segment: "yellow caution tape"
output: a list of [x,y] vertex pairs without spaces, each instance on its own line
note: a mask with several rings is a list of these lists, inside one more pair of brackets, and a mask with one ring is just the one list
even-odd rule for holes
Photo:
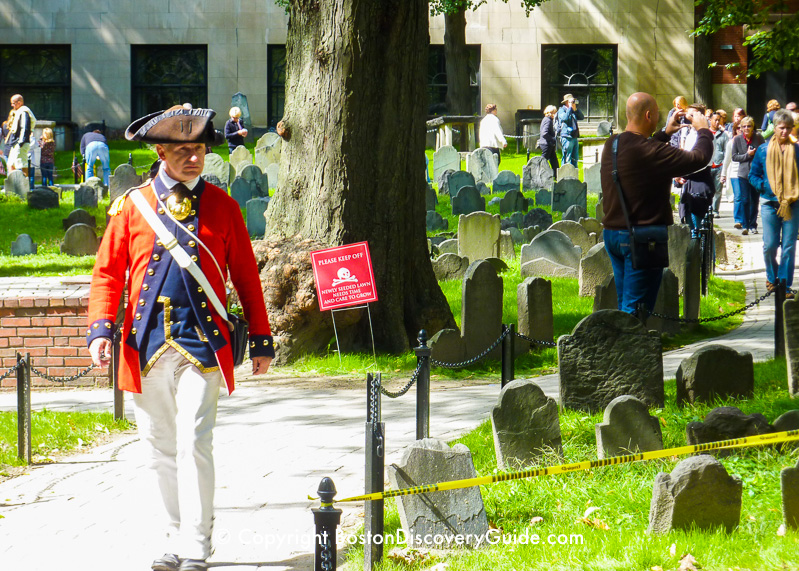
[[604,459],[579,462],[498,474],[474,478],[457,480],[373,493],[336,500],[339,503],[346,502],[382,500],[386,498],[458,489],[500,482],[581,471],[607,466],[682,455],[719,449],[748,447],[766,444],[773,444],[799,440],[799,430],[792,430],[695,445],[690,445],[674,448],[613,457]]

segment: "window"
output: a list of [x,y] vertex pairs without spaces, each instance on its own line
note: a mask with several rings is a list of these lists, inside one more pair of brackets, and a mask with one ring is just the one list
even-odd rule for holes
[[268,126],[274,128],[282,118],[284,113],[286,70],[286,49],[284,45],[269,45],[267,48],[267,65],[268,87],[267,99],[268,111]]
[[[430,45],[428,55],[428,115],[446,115],[448,111],[446,105],[447,83],[445,49],[443,45]],[[467,49],[469,54],[470,87],[473,95],[472,99],[473,103],[471,113],[481,115],[482,113],[480,102],[480,68],[481,54],[479,45],[468,45]]]
[[614,121],[616,113],[617,46],[559,45],[542,45],[542,108],[550,104],[560,106],[563,95],[570,93],[580,101],[580,107],[588,121],[596,122],[604,120]]
[[29,107],[37,119],[65,122],[71,120],[71,55],[70,46],[54,45],[40,46],[13,45],[0,46],[0,109],[5,109],[1,120],[5,120],[10,109],[10,97],[18,93],[23,96],[25,105]]
[[175,105],[188,102],[197,107],[207,107],[207,46],[165,45],[131,45],[132,116],[135,118],[166,109]]

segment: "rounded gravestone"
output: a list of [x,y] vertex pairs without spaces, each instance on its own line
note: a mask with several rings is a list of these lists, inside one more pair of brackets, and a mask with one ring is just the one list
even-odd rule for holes
[[682,361],[676,373],[676,399],[678,404],[703,402],[712,403],[718,398],[751,398],[754,393],[754,372],[753,357],[750,352],[739,352],[729,346],[718,344],[704,346]]
[[581,248],[574,245],[570,238],[562,232],[550,229],[536,235],[530,243],[521,247],[521,264],[541,258],[578,270],[582,252]]
[[543,230],[549,229],[553,222],[552,215],[542,208],[532,208],[524,217],[524,227],[538,226]]
[[27,198],[28,207],[33,209],[42,210],[53,209],[59,207],[59,197],[58,193],[47,188],[35,188],[28,193]]
[[76,224],[83,224],[88,225],[93,228],[96,228],[96,218],[88,212],[79,208],[71,211],[67,218],[63,219],[62,220],[63,229],[66,230],[70,227]]
[[93,227],[85,224],[75,224],[67,229],[64,239],[60,249],[62,253],[74,256],[96,255],[99,243]]

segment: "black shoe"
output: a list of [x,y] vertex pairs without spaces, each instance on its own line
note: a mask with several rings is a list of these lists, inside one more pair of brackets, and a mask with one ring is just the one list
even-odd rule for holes
[[745,229],[742,231],[742,235],[745,236],[749,234],[749,233],[748,229]]
[[742,228],[742,224],[740,223],[735,223],[734,226],[735,229],[740,229]]
[[207,571],[209,567],[205,560],[191,559],[183,559],[180,564],[179,571]]
[[751,230],[751,233],[756,235],[757,233],[758,235],[758,231],[757,228],[755,228]]
[[151,568],[154,571],[178,571],[180,567],[180,560],[176,554],[164,554],[163,556],[153,561]]

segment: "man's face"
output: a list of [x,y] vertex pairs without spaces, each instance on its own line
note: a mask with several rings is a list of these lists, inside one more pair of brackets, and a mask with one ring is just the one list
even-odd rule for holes
[[14,110],[18,110],[23,104],[23,100],[21,98],[13,99],[12,97],[11,101],[11,105]]
[[710,119],[710,125],[711,129],[715,131],[719,129],[720,123],[720,117],[717,115],[713,115]]
[[206,147],[204,143],[180,143],[178,144],[162,144],[156,145],[156,150],[160,159],[164,162],[167,174],[174,179],[180,182],[189,181],[199,176],[203,172],[205,153]]

